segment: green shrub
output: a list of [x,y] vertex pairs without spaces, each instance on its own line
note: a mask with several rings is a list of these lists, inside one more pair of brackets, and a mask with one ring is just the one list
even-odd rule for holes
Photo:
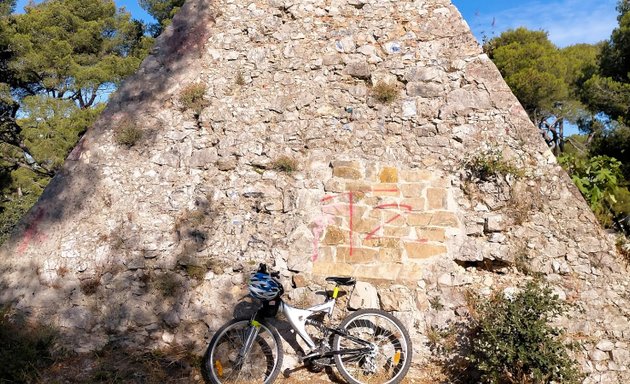
[[566,344],[562,340],[563,330],[549,325],[551,319],[566,312],[567,305],[559,300],[550,289],[530,281],[524,288],[509,297],[502,292],[498,293],[487,299],[478,300],[474,305],[470,351],[467,357],[471,364],[471,368],[479,373],[481,382],[494,384],[511,383],[534,383],[538,384],[557,383],[569,384],[581,382],[576,362],[569,357]]
[[504,177],[508,175],[512,175],[516,177],[524,177],[524,172],[516,167],[512,164],[504,159],[500,151],[490,151],[485,153],[481,153],[475,156],[466,163],[466,168],[471,174],[473,178],[479,179],[485,181],[490,181],[500,177]]
[[291,173],[297,170],[298,166],[297,161],[293,158],[289,156],[281,156],[272,162],[271,167],[272,169],[280,172]]
[[206,86],[201,83],[196,83],[188,86],[183,89],[180,94],[179,100],[185,110],[191,110],[197,115],[199,115],[203,109],[209,104],[204,98],[206,90]]
[[620,219],[630,215],[630,193],[627,188],[623,186],[624,180],[621,169],[623,164],[617,159],[606,156],[597,156],[589,158],[581,158],[571,155],[566,155],[559,158],[559,162],[568,173],[584,197],[602,225],[606,227],[612,227],[616,218]]
[[143,135],[141,130],[136,125],[131,122],[125,121],[120,124],[115,134],[115,139],[117,144],[130,148],[136,145]]
[[388,104],[391,103],[397,99],[399,95],[399,92],[397,88],[394,84],[390,84],[385,82],[378,82],[372,89],[371,94],[376,100],[384,104]]

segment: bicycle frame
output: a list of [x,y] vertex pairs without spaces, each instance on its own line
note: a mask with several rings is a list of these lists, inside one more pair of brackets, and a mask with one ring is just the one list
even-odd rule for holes
[[335,302],[335,298],[330,298],[323,303],[306,309],[302,309],[290,306],[280,299],[279,311],[283,313],[292,327],[308,345],[310,349],[315,349],[316,344],[308,334],[305,327],[309,317],[314,314],[321,313],[325,313],[330,316],[334,310]]

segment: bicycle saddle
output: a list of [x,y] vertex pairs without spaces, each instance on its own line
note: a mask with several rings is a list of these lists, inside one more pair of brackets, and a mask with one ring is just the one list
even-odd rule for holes
[[353,277],[344,277],[330,276],[332,277],[328,277],[324,280],[331,282],[333,282],[339,285],[347,286],[351,286],[356,284],[356,279]]

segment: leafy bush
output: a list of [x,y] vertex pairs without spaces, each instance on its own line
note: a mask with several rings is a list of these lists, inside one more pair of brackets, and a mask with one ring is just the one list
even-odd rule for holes
[[206,86],[201,83],[196,83],[188,86],[181,91],[179,98],[180,103],[181,103],[185,110],[191,110],[197,115],[199,115],[203,109],[209,104],[204,98],[206,90]]
[[572,155],[566,155],[559,158],[559,162],[565,168],[580,191],[602,224],[607,227],[612,226],[616,219],[621,219],[630,215],[630,193],[627,188],[622,185],[624,179],[621,169],[622,163],[614,158],[606,156],[597,156],[590,158],[579,158]]
[[528,383],[545,384],[553,382],[567,384],[580,383],[580,374],[574,360],[569,357],[566,346],[562,339],[563,330],[549,325],[551,319],[566,312],[568,306],[559,300],[550,289],[530,281],[525,287],[511,297],[501,292],[475,303],[470,351],[467,357],[473,369],[479,372],[481,382],[494,384],[507,383]]

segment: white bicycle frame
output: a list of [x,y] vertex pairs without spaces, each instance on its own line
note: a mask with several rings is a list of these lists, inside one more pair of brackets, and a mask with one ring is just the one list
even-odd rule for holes
[[279,311],[283,313],[294,330],[296,331],[309,347],[310,349],[314,349],[316,345],[306,331],[306,324],[309,317],[314,314],[319,313],[326,313],[329,317],[332,313],[335,305],[335,298],[328,299],[323,303],[306,309],[302,309],[290,306],[280,299]]

